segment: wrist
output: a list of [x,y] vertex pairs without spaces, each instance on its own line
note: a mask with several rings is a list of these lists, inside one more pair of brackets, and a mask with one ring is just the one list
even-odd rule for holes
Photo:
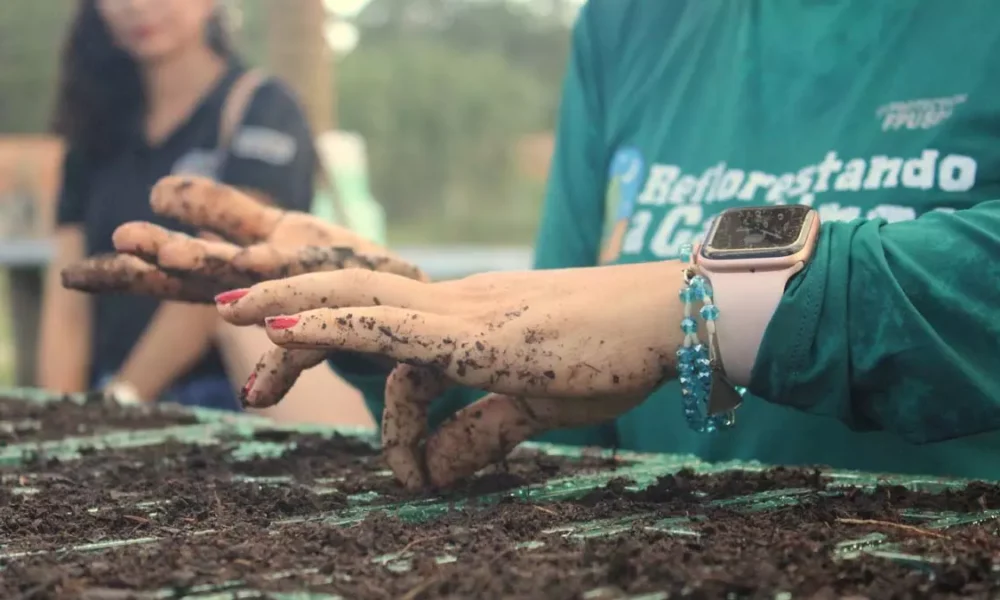
[[105,385],[102,391],[108,397],[123,405],[134,405],[143,404],[146,402],[135,385],[123,379],[115,378]]

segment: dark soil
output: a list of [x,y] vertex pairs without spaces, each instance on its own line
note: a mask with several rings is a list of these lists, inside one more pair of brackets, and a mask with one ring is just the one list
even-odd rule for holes
[[[642,493],[622,492],[620,481],[583,501],[531,505],[512,500],[494,506],[457,509],[431,523],[413,524],[376,512],[357,525],[341,527],[309,522],[271,527],[267,532],[254,522],[234,524],[208,536],[168,535],[159,542],[82,555],[51,555],[25,558],[7,563],[0,594],[5,599],[37,588],[36,598],[113,598],[125,591],[173,588],[180,598],[191,586],[237,580],[263,590],[337,593],[349,598],[579,598],[596,588],[607,588],[607,598],[658,591],[695,598],[772,598],[780,591],[795,592],[796,597],[941,598],[997,597],[1000,587],[991,571],[1000,560],[1000,545],[992,524],[939,532],[906,525],[894,504],[890,487],[872,496],[857,493],[831,498],[814,495],[798,506],[753,514],[701,508],[683,492],[693,485],[713,497],[760,483],[759,491],[784,487],[783,481],[814,477],[811,473],[781,471],[745,477],[680,475],[666,478]],[[880,558],[833,560],[834,545],[874,532],[884,533],[899,541],[901,551],[931,552],[952,562],[922,570]],[[647,513],[620,536],[573,539],[544,531],[563,524],[627,513]],[[983,488],[952,496],[908,493],[903,505],[925,508],[960,508],[966,500],[978,503]],[[663,517],[688,515],[703,511],[709,519],[689,526],[699,537],[668,534],[646,528]],[[402,561],[412,558],[409,571],[397,573],[371,559],[393,552],[403,552]],[[540,548],[517,550],[516,543],[542,541]],[[264,575],[288,570],[299,571],[278,580]],[[433,557],[454,556],[454,562],[438,564]],[[849,519],[868,519],[870,523],[856,524]]]
[[[181,598],[194,586],[240,580],[239,586],[268,592],[309,590],[355,598],[617,598],[656,591],[687,598],[773,598],[780,592],[793,592],[795,598],[1000,598],[1000,541],[995,520],[936,531],[910,512],[975,512],[1000,508],[1000,486],[980,483],[939,495],[886,485],[872,491],[834,486],[819,470],[785,469],[705,475],[685,471],[663,477],[645,490],[620,477],[578,499],[532,504],[508,496],[493,505],[459,500],[601,469],[610,475],[622,463],[591,455],[578,460],[520,452],[498,468],[443,494],[452,509],[427,522],[413,523],[378,509],[379,503],[426,500],[403,491],[386,472],[376,449],[354,439],[260,432],[258,442],[295,443],[283,456],[236,463],[229,458],[236,441],[207,446],[172,443],[124,450],[91,450],[78,460],[62,462],[35,453],[24,466],[0,468],[0,554],[44,550],[119,539],[159,538],[150,542],[87,552],[56,552],[0,558],[0,598],[63,599],[143,598],[142,593],[168,588]],[[893,551],[931,555],[945,561],[914,566],[869,555],[850,560],[834,558],[836,545],[879,533],[894,544]],[[711,501],[791,488],[806,489],[795,505],[780,504],[752,511]],[[357,504],[372,503],[376,509],[358,522],[336,525],[319,521],[281,522],[292,517],[344,516]],[[567,536],[565,527],[601,519],[619,523],[612,536]],[[88,410],[112,412],[108,422],[124,423],[120,408],[101,405]],[[271,482],[255,478],[286,477],[290,480]],[[61,413],[49,422],[67,424]],[[394,552],[397,558],[373,561]],[[376,491],[363,499],[352,495]]]
[[0,446],[54,440],[72,436],[82,436],[99,434],[117,430],[133,430],[156,429],[169,426],[197,424],[197,418],[165,406],[134,406],[124,407],[97,394],[90,394],[83,405],[67,400],[42,404],[30,403],[8,398],[0,398]]
[[[296,446],[279,457],[240,462],[229,460],[236,442],[208,447],[176,442],[119,450],[88,450],[81,459],[63,462],[34,453],[23,467],[0,469],[12,483],[37,489],[39,493],[2,496],[11,486],[0,487],[0,540],[13,540],[13,549],[56,547],[129,537],[172,534],[248,524],[264,527],[277,520],[329,512],[348,507],[348,495],[374,491],[379,495],[367,501],[376,504],[427,498],[427,494],[408,493],[387,471],[377,450],[361,441],[337,435],[331,438],[304,435],[296,437]],[[605,458],[558,459],[531,452],[517,452],[500,469],[493,469],[440,494],[446,498],[463,499],[561,477],[618,466]],[[247,481],[233,475],[253,477],[292,477],[291,483]],[[262,432],[258,437],[265,441],[285,441],[281,432]],[[136,508],[136,503],[169,500],[154,507]]]

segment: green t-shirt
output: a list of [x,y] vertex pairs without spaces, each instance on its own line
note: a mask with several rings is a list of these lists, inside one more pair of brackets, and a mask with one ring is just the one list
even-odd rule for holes
[[[1000,254],[1000,202],[984,203],[1000,196],[1000,117],[996,99],[1000,92],[1000,4],[994,0],[965,0],[960,11],[944,0],[590,0],[577,22],[563,96],[555,155],[536,252],[537,269],[677,259],[682,246],[702,236],[714,214],[732,206],[773,203],[805,203],[815,207],[825,223],[815,261],[791,285],[765,337],[750,389],[761,396],[747,396],[734,429],[718,434],[694,434],[684,422],[677,382],[667,383],[640,406],[606,427],[550,434],[548,440],[618,446],[631,450],[695,454],[707,460],[751,459],[784,464],[826,464],[842,468],[1000,478],[1000,434],[971,435],[1000,428],[1000,381],[991,381],[991,370],[1000,368],[1000,318],[992,319],[991,306],[1000,306],[1000,268],[988,263]],[[384,378],[355,379],[378,415]],[[437,403],[438,417],[480,395],[462,389]],[[931,397],[932,390],[954,389],[954,398]],[[986,270],[968,267],[982,258]]]

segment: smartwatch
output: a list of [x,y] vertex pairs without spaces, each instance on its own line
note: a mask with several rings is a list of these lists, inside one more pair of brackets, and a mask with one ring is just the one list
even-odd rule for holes
[[813,255],[819,233],[820,221],[818,213],[810,207],[799,205],[774,205],[758,207],[742,207],[725,210],[716,217],[703,243],[695,254],[695,261],[702,275],[711,283],[713,299],[719,310],[716,334],[722,369],[728,379],[737,386],[747,386],[766,329],[781,300],[789,279],[804,268]]

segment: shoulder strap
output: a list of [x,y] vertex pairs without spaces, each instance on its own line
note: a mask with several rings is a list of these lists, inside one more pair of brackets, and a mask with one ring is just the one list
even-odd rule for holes
[[234,132],[242,121],[251,101],[257,90],[266,78],[262,72],[256,69],[251,69],[240,75],[229,91],[221,112],[220,125],[217,145],[221,149],[225,150],[229,148]]
[[[222,109],[220,121],[220,126],[217,147],[227,153],[235,131],[243,119],[251,101],[259,87],[267,80],[266,75],[258,69],[250,69],[241,75],[230,89]],[[326,189],[332,200],[335,213],[340,224],[350,229],[351,225],[348,212],[339,193],[339,189],[329,175],[321,155],[313,140],[311,145],[316,161],[316,173],[319,185]]]

